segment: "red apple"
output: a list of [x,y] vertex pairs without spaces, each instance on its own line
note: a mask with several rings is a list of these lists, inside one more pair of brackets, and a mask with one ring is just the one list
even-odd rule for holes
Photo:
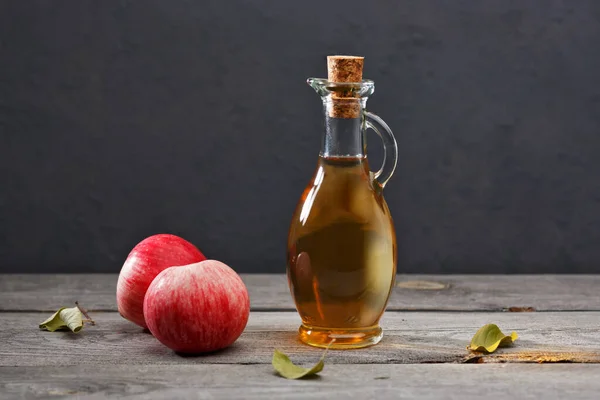
[[184,265],[206,260],[205,256],[193,245],[187,241],[177,236],[168,234],[158,234],[145,239],[135,246],[128,256],[120,272],[117,285],[117,304],[120,315],[142,327],[146,328],[143,312],[143,303],[146,292],[150,284],[159,273],[169,267]]
[[215,351],[231,345],[242,333],[247,323],[249,315],[249,297],[246,287],[235,271],[223,263],[215,260],[207,260],[202,262],[175,268],[169,268],[161,272],[150,285],[144,299],[144,314],[149,330],[159,341],[176,352],[187,353],[198,353]]

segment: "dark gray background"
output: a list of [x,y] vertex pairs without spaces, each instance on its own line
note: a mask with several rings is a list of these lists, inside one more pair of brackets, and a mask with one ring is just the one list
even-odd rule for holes
[[[400,272],[600,272],[600,1],[558,1],[282,1],[35,1],[5,0],[0,3],[0,272],[116,272],[133,245],[149,234],[164,232],[179,234],[199,246],[209,257],[223,260],[240,272],[284,272],[287,228],[297,200],[313,171],[320,146],[321,112],[319,97],[304,83],[308,76],[326,76],[325,55],[350,54],[366,56],[365,77],[375,80],[377,91],[369,102],[370,110],[382,116],[396,132],[400,149],[399,169],[384,192],[397,224]],[[380,143],[370,140],[376,151]]]

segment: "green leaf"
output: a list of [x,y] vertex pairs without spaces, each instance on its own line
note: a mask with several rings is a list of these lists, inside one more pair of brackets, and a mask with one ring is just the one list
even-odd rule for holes
[[82,314],[78,307],[68,308],[62,307],[48,319],[42,322],[39,326],[39,328],[53,332],[57,330],[68,329],[75,333],[79,332],[83,326]]
[[517,340],[518,336],[516,332],[512,332],[511,335],[507,335],[503,334],[499,327],[494,324],[487,324],[478,330],[473,337],[470,344],[467,349],[474,351],[480,352],[493,353],[498,347],[510,345]]
[[283,377],[287,379],[299,379],[317,374],[324,369],[324,359],[329,347],[328,346],[323,353],[319,361],[311,368],[304,368],[296,365],[290,360],[288,356],[279,350],[275,349],[272,360],[272,364],[275,370]]

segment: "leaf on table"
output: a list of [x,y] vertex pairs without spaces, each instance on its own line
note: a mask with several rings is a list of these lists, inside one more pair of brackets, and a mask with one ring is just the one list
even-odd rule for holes
[[299,379],[313,375],[314,375],[322,371],[324,367],[324,360],[329,348],[333,342],[333,340],[324,351],[319,361],[311,368],[306,368],[295,365],[286,354],[277,349],[275,349],[272,360],[272,364],[275,370],[283,377],[287,379]]
[[68,329],[75,333],[79,332],[83,326],[82,314],[78,307],[68,308],[62,307],[48,319],[39,324],[39,328],[53,332],[57,330]]
[[512,344],[518,337],[517,332],[512,332],[511,335],[505,335],[496,324],[487,324],[480,328],[473,337],[470,344],[467,348],[472,351],[491,353],[493,353],[498,347],[505,346]]

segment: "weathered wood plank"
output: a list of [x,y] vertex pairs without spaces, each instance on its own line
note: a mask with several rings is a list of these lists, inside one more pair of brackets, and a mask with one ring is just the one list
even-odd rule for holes
[[596,399],[600,390],[600,365],[484,365],[477,367],[465,365],[326,365],[319,378],[300,381],[289,381],[276,376],[269,365],[246,366],[204,365],[147,365],[124,364],[106,368],[99,366],[69,366],[58,369],[39,367],[0,367],[0,396],[4,399],[31,399],[64,396],[85,399],[97,399],[127,396],[132,399],[164,398],[173,399],[205,398],[216,399],[264,399],[268,398],[311,399],[417,398],[427,399],[452,398],[470,399],[493,398]]
[[[221,352],[197,357],[183,357],[172,352],[139,328],[112,312],[93,314],[98,325],[87,327],[77,335],[67,332],[45,332],[37,329],[37,324],[47,316],[41,313],[0,313],[0,366],[45,366],[139,364],[270,364],[274,347],[280,348],[300,362],[314,362],[322,351],[300,344],[295,337],[300,318],[293,312],[253,312],[245,332],[233,346]],[[371,364],[463,362],[474,357],[465,348],[478,327],[490,322],[496,323],[505,331],[516,330],[521,336],[514,347],[503,349],[496,354],[484,357],[484,362],[568,362],[600,362],[600,312],[494,313],[442,313],[436,312],[416,313],[388,312],[382,322],[386,335],[379,345],[366,349],[350,351],[330,351],[328,358],[330,364]]]
[[[533,307],[539,311],[583,310],[600,312],[600,275],[399,275],[397,286],[388,306],[388,310],[463,311],[501,311],[513,306],[524,306]],[[0,311],[51,311],[62,305],[78,300],[92,310],[116,311],[115,293],[117,274],[94,274],[64,275],[0,275]],[[290,296],[285,275],[246,275],[242,276],[249,289],[253,310],[293,310],[294,306]],[[412,288],[415,281],[429,281],[430,285],[416,284],[417,288]]]

